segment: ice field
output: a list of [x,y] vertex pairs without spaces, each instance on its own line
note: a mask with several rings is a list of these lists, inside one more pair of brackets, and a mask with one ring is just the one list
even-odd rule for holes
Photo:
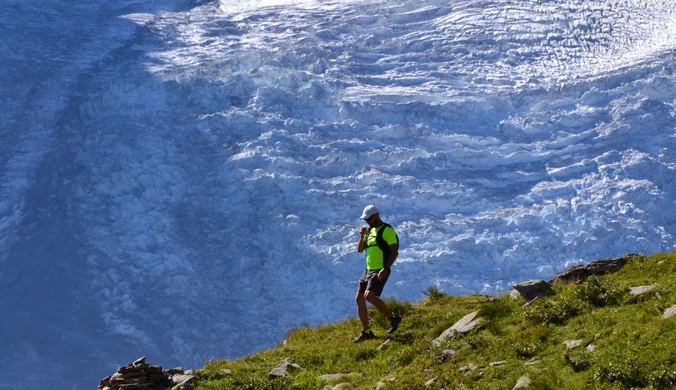
[[152,364],[196,368],[213,358],[236,358],[279,343],[288,329],[356,317],[354,294],[365,260],[355,251],[363,206],[376,203],[384,220],[397,228],[402,246],[384,295],[417,302],[431,285],[451,294],[503,294],[518,282],[533,278],[548,279],[571,265],[629,253],[649,254],[676,249],[676,61],[676,3],[657,0],[382,0],[140,1],[6,0],[0,3],[0,305],[0,366],[4,367],[0,389],[90,389],[121,365],[145,355]]

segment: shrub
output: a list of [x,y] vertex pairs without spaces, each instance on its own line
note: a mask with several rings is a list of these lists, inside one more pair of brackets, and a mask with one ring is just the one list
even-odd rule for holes
[[586,370],[594,364],[594,359],[591,353],[584,351],[566,350],[564,353],[564,357],[567,363],[571,365],[576,372]]
[[525,308],[524,315],[528,321],[538,324],[559,324],[576,315],[579,310],[579,308],[568,300],[564,299],[544,299],[540,300],[537,300]]
[[483,338],[481,334],[477,332],[470,332],[472,333],[466,335],[463,339],[466,343],[470,345],[473,349],[478,349],[484,347],[488,345],[487,341]]
[[619,303],[622,297],[622,292],[609,282],[604,279],[597,276],[591,276],[584,281],[573,288],[573,292],[574,296],[582,301],[587,302],[595,306],[600,307]]
[[426,295],[425,303],[432,303],[449,296],[438,287],[436,286],[430,286],[427,290],[423,291],[422,291],[424,295]]
[[270,379],[265,377],[247,376],[234,376],[223,381],[207,383],[209,384],[199,388],[225,390],[233,389],[242,390],[282,390],[289,389],[291,385],[291,378],[280,378]]
[[512,345],[512,349],[518,357],[523,358],[530,358],[536,355],[540,347],[536,343],[530,342],[517,342]]
[[478,316],[483,318],[490,319],[504,318],[510,315],[513,310],[510,302],[506,300],[512,298],[502,298],[500,299],[496,299],[492,301],[481,306],[479,310]]
[[676,387],[676,370],[670,369],[665,365],[663,365],[649,375],[648,381],[652,387],[659,390],[666,389],[670,389]]
[[625,387],[643,387],[647,384],[644,378],[639,365],[630,358],[621,363],[613,362],[601,365],[597,370],[594,377],[601,382],[618,383]]

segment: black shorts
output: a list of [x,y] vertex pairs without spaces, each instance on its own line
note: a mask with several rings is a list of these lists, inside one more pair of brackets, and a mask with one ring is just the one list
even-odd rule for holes
[[366,291],[370,291],[374,292],[378,296],[380,296],[386,283],[389,276],[388,272],[384,280],[381,281],[378,277],[379,270],[368,270],[367,268],[364,272],[359,281],[359,287],[358,292],[363,295]]

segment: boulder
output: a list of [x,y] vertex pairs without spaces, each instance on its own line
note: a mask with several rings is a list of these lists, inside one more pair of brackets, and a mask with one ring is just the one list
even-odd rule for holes
[[283,377],[287,375],[289,370],[298,370],[302,369],[300,366],[293,362],[288,358],[286,358],[276,367],[269,373],[269,377],[274,378],[279,377]]
[[548,296],[554,294],[551,285],[543,280],[532,280],[516,284],[513,286],[515,290],[519,292],[528,302],[536,298],[541,297]]
[[177,374],[173,375],[172,380],[176,385],[193,384],[196,380],[196,376],[194,375],[180,374]]
[[458,321],[452,326],[444,331],[440,336],[433,340],[434,345],[438,346],[444,341],[448,340],[452,340],[456,338],[460,335],[467,333],[472,330],[482,326],[487,322],[481,317],[477,317],[479,312],[475,310],[475,312],[468,314]]
[[614,259],[597,260],[584,265],[579,265],[571,267],[555,277],[550,283],[555,284],[568,283],[581,281],[592,275],[601,275],[616,272],[622,268],[635,254],[629,254],[622,257]]
[[436,364],[440,364],[444,362],[450,357],[456,354],[459,351],[452,349],[444,349],[441,354],[434,357],[434,361]]
[[478,366],[473,363],[470,363],[467,365],[459,368],[460,373],[461,372],[470,372],[480,367]]
[[572,349],[581,346],[583,342],[583,339],[580,339],[576,340],[567,340],[563,342],[567,349]]
[[386,388],[388,382],[396,382],[396,379],[392,377],[386,377],[382,379],[376,384],[376,390],[380,390]]
[[514,389],[526,388],[530,386],[532,382],[531,383],[531,379],[527,376],[521,376],[513,388]]
[[672,305],[672,306],[666,309],[662,317],[663,319],[667,319],[676,315],[676,305]]
[[335,374],[325,374],[320,376],[320,379],[326,381],[330,382],[333,381],[344,380],[349,379],[352,374],[350,373],[337,373]]
[[633,296],[639,296],[644,294],[656,288],[656,285],[646,285],[644,286],[631,287],[630,290],[630,294]]

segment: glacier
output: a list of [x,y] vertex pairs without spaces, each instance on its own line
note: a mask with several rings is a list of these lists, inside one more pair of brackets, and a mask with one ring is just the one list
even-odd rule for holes
[[396,227],[403,246],[384,295],[417,302],[431,285],[451,294],[503,294],[516,282],[534,278],[548,279],[569,266],[628,253],[648,254],[676,249],[676,110],[676,5],[664,0],[416,0],[165,0],[112,0],[101,3],[65,0],[5,0],[0,5],[0,191],[0,362],[3,368],[0,389],[90,389],[119,366],[146,354],[153,365],[197,367],[216,357],[234,359],[277,344],[289,329],[356,317],[354,294],[365,261],[355,250],[363,206],[376,203],[385,221]]

